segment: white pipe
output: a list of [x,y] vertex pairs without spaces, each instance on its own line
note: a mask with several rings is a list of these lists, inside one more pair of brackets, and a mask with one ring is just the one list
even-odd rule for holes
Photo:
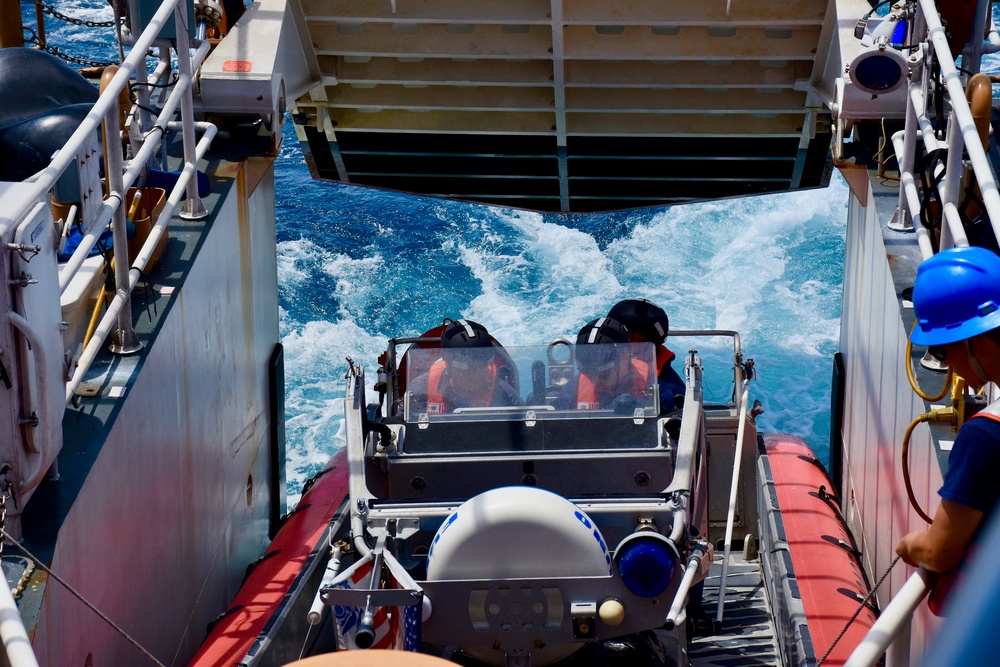
[[744,437],[749,388],[749,380],[744,380],[744,390],[742,394],[738,420],[738,427],[728,511],[720,585],[716,618],[717,622],[722,623],[725,600],[725,590],[728,571],[728,561],[731,549],[731,542],[735,516],[736,503]]
[[943,206],[944,219],[947,224],[943,226],[940,245],[942,249],[948,247],[961,247],[968,246],[969,242],[956,205],[952,202],[948,202]]
[[[147,139],[132,160],[122,176],[123,188],[127,190],[135,181],[141,171],[153,154],[162,143],[164,129],[175,112],[181,98],[187,91],[191,84],[191,76],[184,76],[179,78],[152,128],[147,132],[146,137],[158,127],[162,134],[154,141]],[[105,227],[106,222],[89,229],[85,233],[73,255],[62,268],[59,275],[60,293],[64,292],[83,264]],[[109,220],[122,203],[120,197],[108,197],[95,219],[103,221]],[[207,42],[199,45],[194,57],[195,66],[199,66],[208,52],[210,46]],[[196,127],[204,128],[208,123],[199,123]]]
[[884,610],[861,642],[848,659],[844,667],[870,667],[876,663],[886,651],[898,634],[903,626],[908,626],[914,611],[930,590],[930,573],[923,568],[918,568],[893,598],[889,605]]
[[341,567],[340,558],[342,554],[342,549],[338,544],[333,547],[330,558],[327,564],[325,572],[310,609],[307,615],[307,620],[310,625],[315,625],[320,622],[325,605],[322,600],[321,596],[323,589],[331,585],[338,575]]
[[[912,218],[915,220],[920,216],[921,206],[916,186],[911,172],[905,171],[900,174],[900,187],[905,193]],[[933,255],[933,249],[928,232],[924,226],[915,222],[914,228],[922,258],[927,259]],[[893,145],[898,157],[903,154],[902,132],[897,132],[892,137]]]
[[15,601],[7,583],[0,584],[0,638],[2,642],[6,658],[6,663],[16,667],[38,667],[39,664],[32,650],[31,643],[24,626]]
[[926,115],[926,107],[924,93],[921,83],[913,83],[908,86],[910,101],[913,105],[916,118],[925,148],[926,153],[937,149],[942,146],[937,138],[933,127]]
[[[166,229],[177,205],[187,190],[183,186],[188,186],[196,172],[195,165],[190,163],[185,165],[181,173],[183,181],[179,178],[167,202],[150,231],[145,242],[133,261],[130,273],[130,290],[136,286],[155,249]],[[203,122],[194,124],[199,129],[204,130],[204,134],[198,143],[195,159],[200,162],[217,133],[217,128],[214,124]]]
[[40,444],[37,456],[38,463],[28,476],[22,480],[20,488],[21,495],[31,491],[41,482],[58,452],[53,452],[53,445],[48,421],[52,417],[47,410],[49,397],[47,353],[44,344],[28,321],[23,316],[11,310],[7,315],[11,324],[20,331],[28,341],[36,361],[38,384],[40,397],[36,397],[39,412],[38,416],[40,435]]
[[668,629],[672,629],[676,622],[686,602],[690,587],[699,567],[708,552],[704,544],[699,543],[695,546],[686,568],[685,573],[676,594],[665,621]]
[[987,157],[980,140],[978,131],[965,97],[965,91],[959,73],[955,67],[948,43],[946,34],[940,20],[934,0],[919,0],[920,4],[940,66],[942,78],[945,84],[952,103],[952,113],[956,116],[974,172],[982,194],[984,203],[996,238],[1000,240],[1000,195]]
[[[684,534],[687,526],[688,516],[686,506],[678,504],[673,511],[672,524],[671,532],[668,538],[676,544],[681,544],[681,540],[685,538]],[[681,496],[677,499],[680,501],[684,496]]]

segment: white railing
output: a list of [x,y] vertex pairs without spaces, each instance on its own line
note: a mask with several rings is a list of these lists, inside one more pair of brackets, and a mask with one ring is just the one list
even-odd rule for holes
[[887,667],[909,667],[909,631],[912,615],[920,603],[926,596],[930,588],[930,573],[923,568],[919,568],[896,594],[847,661],[844,667],[870,667],[877,664],[883,654],[887,654]]
[[[943,220],[940,247],[966,246],[969,242],[958,210],[962,154],[966,151],[995,236],[1000,239],[1000,193],[968,103],[962,77],[955,65],[934,0],[918,0],[917,29],[926,29],[926,37],[921,41],[920,52],[924,57],[918,58],[909,85],[905,129],[893,135],[892,140],[900,167],[899,220],[906,220],[920,216],[921,204],[913,172],[917,138],[923,140],[925,153],[945,146],[948,150],[948,162],[945,176],[938,188]],[[939,65],[941,78],[948,92],[951,110],[947,125],[947,138],[944,146],[936,139],[927,111],[930,81],[929,68],[931,55]],[[974,66],[977,72],[981,54],[996,50],[990,43],[973,39],[966,54],[966,69]],[[932,241],[923,225],[914,224],[921,253],[925,259],[933,254]],[[990,3],[980,0],[978,10],[984,20]],[[990,36],[996,32],[992,26]]]

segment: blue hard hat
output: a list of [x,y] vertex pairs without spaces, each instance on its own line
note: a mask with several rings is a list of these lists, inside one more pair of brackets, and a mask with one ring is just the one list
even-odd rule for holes
[[912,331],[911,339],[914,344],[931,346],[943,345],[968,339],[985,332],[1000,327],[1000,257],[985,248],[967,246],[943,250],[919,265],[913,292],[913,302],[918,326]]

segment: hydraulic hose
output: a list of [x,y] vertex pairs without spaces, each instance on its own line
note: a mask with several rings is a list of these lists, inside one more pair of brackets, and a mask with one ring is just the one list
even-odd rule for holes
[[[931,396],[927,394],[920,388],[913,371],[911,360],[912,356],[912,343],[908,337],[904,363],[906,368],[907,377],[912,388],[919,397],[929,402],[933,402],[941,400],[948,392],[951,386],[954,374],[950,366],[948,367],[943,388],[939,394],[935,396]],[[916,320],[911,330],[916,327]]]
[[923,422],[935,421],[935,416],[933,413],[951,410],[954,408],[946,408],[942,410],[935,410],[921,415],[911,422],[905,433],[902,445],[901,460],[903,479],[908,498],[911,505],[920,517],[928,523],[932,523],[932,519],[922,509],[915,497],[913,491],[909,473],[908,457],[909,443],[911,435],[916,426]]

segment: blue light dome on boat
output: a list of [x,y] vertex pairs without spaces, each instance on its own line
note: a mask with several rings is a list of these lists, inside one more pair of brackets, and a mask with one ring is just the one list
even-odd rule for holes
[[625,586],[635,595],[646,598],[656,597],[664,592],[669,586],[677,569],[678,556],[675,548],[669,539],[657,533],[635,533],[623,540],[616,551],[616,558],[618,573]]

